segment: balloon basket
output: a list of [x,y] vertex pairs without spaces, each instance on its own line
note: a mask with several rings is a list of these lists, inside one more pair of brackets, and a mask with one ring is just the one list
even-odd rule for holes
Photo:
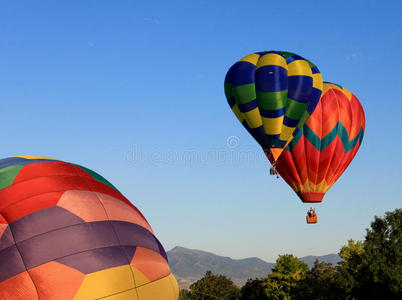
[[306,216],[307,225],[308,224],[313,224],[317,223],[317,215],[313,216],[309,217],[311,216]]

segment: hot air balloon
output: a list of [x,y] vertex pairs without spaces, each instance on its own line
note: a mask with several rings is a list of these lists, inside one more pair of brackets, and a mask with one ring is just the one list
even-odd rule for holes
[[16,300],[55,299],[60,300],[99,299],[178,300],[178,285],[170,271],[166,254],[147,221],[138,209],[127,200],[116,188],[100,175],[82,166],[42,157],[31,156],[9,157],[0,161],[0,300]]
[[225,94],[228,102],[233,112],[243,125],[269,156],[276,160],[285,147],[289,143],[302,127],[314,110],[320,98],[322,87],[322,77],[317,67],[309,61],[294,53],[279,51],[269,51],[251,54],[243,58],[232,66],[227,73],[225,80]]
[[271,162],[276,164],[276,169],[289,186],[294,190],[303,202],[321,202],[325,194],[342,174],[354,158],[362,142],[365,128],[365,117],[363,109],[359,101],[351,92],[340,85],[324,82],[322,96],[314,112],[282,153],[276,162],[269,156]]

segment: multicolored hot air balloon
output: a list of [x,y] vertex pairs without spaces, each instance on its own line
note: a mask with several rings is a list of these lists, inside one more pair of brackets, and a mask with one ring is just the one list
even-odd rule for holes
[[[365,117],[363,109],[358,99],[349,91],[343,87],[335,84],[325,82],[323,86],[323,94],[315,110],[306,123],[286,148],[275,163],[277,171],[298,195],[303,202],[321,202],[325,194],[342,174],[354,158],[361,144],[365,128]],[[273,158],[268,157],[273,164]]]
[[113,185],[96,173],[81,166],[42,157],[24,156],[0,159],[0,300],[62,300],[97,299],[178,300],[178,285],[170,271],[166,254],[147,221],[138,209],[127,200]]
[[317,67],[309,61],[294,53],[279,51],[270,51],[251,54],[241,59],[230,68],[225,79],[225,93],[227,100],[235,115],[268,155],[272,155],[273,159],[277,159],[285,147],[289,143],[302,127],[314,110],[320,98],[322,90],[322,77]]

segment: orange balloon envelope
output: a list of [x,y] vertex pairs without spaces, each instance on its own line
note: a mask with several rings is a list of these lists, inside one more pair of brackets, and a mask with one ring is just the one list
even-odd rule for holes
[[[325,194],[342,174],[356,155],[363,138],[365,127],[365,117],[363,109],[359,101],[350,91],[336,84],[325,82],[323,86],[323,93],[319,102],[313,113],[302,128],[282,153],[275,165],[277,171],[298,195],[303,202],[321,202]],[[274,163],[272,156],[268,156],[269,160]]]

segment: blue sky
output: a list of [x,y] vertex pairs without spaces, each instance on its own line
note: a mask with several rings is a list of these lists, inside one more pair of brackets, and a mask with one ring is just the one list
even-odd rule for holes
[[[350,238],[362,239],[373,217],[401,206],[402,160],[401,156],[402,66],[402,22],[400,16],[402,1],[348,1],[108,1],[43,1],[0,1],[0,105],[2,130],[1,157],[23,154],[45,155],[84,165],[104,175],[144,213],[166,249],[179,245],[237,258],[255,256],[272,261],[281,253],[292,253],[298,256],[334,253]],[[323,203],[318,206],[319,224],[314,226],[303,224],[307,208],[284,182],[269,176],[269,166],[257,145],[237,121],[227,105],[223,91],[223,82],[226,71],[235,61],[250,53],[263,50],[284,50],[297,53],[311,60],[319,67],[325,80],[341,84],[352,91],[361,101],[366,113],[367,126],[363,144],[351,165],[326,196]],[[236,147],[228,148],[227,139],[235,136]]]

